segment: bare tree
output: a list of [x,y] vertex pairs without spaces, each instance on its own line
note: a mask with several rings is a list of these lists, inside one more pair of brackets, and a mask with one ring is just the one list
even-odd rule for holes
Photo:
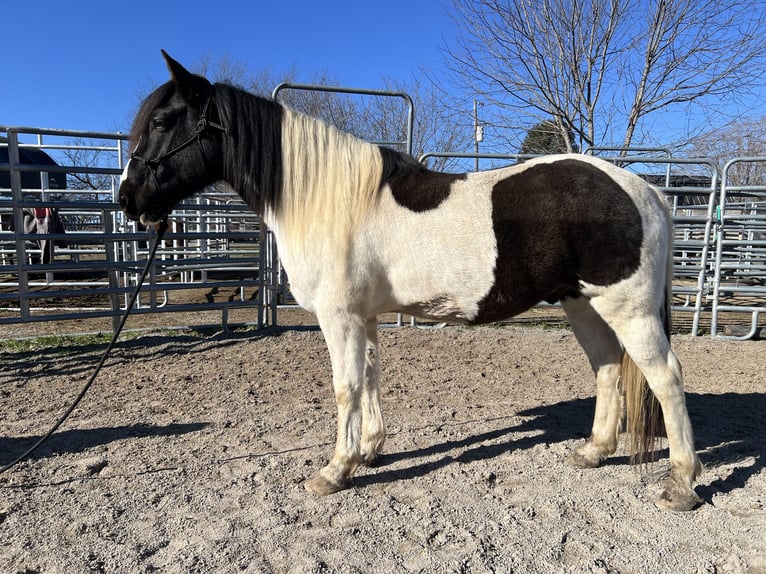
[[[115,184],[115,179],[113,175],[77,171],[77,168],[111,168],[114,160],[114,152],[108,152],[102,149],[114,143],[98,140],[92,140],[79,137],[67,141],[67,147],[60,152],[65,159],[67,164],[74,167],[67,175],[67,188],[85,192],[77,194],[78,199],[82,201],[98,201],[101,196],[110,195]],[[92,195],[87,192],[93,191]]]
[[[406,151],[403,144],[407,138],[407,102],[403,98],[384,96],[364,96],[315,90],[286,90],[279,93],[279,99],[291,108],[324,121],[364,139]],[[415,157],[429,151],[462,151],[469,145],[473,133],[470,128],[453,121],[453,115],[443,101],[443,94],[425,73],[408,79],[382,80],[382,86],[371,86],[372,89],[408,94],[414,105],[414,121],[412,153]],[[249,73],[246,65],[225,58],[218,64],[206,59],[194,70],[211,78],[241,86],[254,93],[269,97],[276,86],[282,83],[337,87],[341,83],[327,71],[315,72],[308,81],[299,82],[296,69],[278,73],[264,69]],[[448,170],[455,160],[436,158],[429,163],[431,168]]]
[[[461,33],[457,45],[447,49],[451,68],[468,88],[493,105],[499,116],[494,123],[524,130],[551,117],[566,142],[572,133],[584,147],[609,145],[632,146],[647,117],[658,112],[679,112],[681,105],[716,106],[724,97],[728,102],[762,84],[766,59],[764,3],[754,0],[732,3],[719,0],[454,0],[454,19]],[[575,142],[569,141],[568,149],[575,149]]]
[[[734,158],[753,157],[766,157],[766,117],[747,119],[705,133],[693,139],[688,150],[689,155],[693,157],[706,157],[716,160],[721,169],[726,162]],[[766,185],[766,162],[740,162],[732,165],[728,171],[727,180],[729,184],[738,186],[761,185]]]
[[[389,79],[384,82],[384,90],[394,93],[403,93],[408,95],[412,101],[414,112],[413,137],[411,153],[415,157],[419,157],[428,152],[446,152],[463,151],[468,148],[474,131],[454,119],[454,114],[443,103],[440,90],[424,74],[407,81]],[[357,134],[366,139],[383,143],[404,142],[407,137],[407,102],[401,98],[381,97],[369,100],[365,109],[358,114],[358,120],[361,131]],[[430,159],[428,163],[432,169],[448,170],[459,165],[458,161],[437,156]]]

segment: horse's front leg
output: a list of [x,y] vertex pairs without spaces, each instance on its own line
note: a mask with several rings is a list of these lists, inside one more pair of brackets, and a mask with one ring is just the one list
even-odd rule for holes
[[362,425],[361,454],[364,464],[369,465],[373,463],[382,449],[386,438],[385,426],[383,421],[379,387],[380,373],[380,365],[378,335],[377,329],[378,325],[376,318],[370,318],[365,322],[366,336],[365,369],[364,382],[362,393]]
[[321,469],[318,474],[305,483],[306,488],[315,493],[323,495],[334,493],[347,487],[354,472],[363,459],[361,455],[363,386],[365,373],[366,337],[365,321],[360,317],[335,311],[331,312],[317,312],[318,319],[326,341],[332,362],[333,381],[338,413],[338,429],[334,454],[329,464]]

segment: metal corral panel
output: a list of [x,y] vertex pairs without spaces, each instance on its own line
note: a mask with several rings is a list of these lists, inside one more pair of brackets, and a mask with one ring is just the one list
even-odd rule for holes
[[[116,134],[0,127],[0,218],[0,324],[111,317],[114,329],[147,259],[153,233],[126,219],[115,200],[125,157],[126,136]],[[274,322],[275,259],[271,236],[256,216],[229,187],[217,186],[202,191],[173,211],[169,227],[133,313],[213,311],[225,327],[231,309],[249,309],[247,321],[260,327]],[[214,296],[225,290],[227,297]]]

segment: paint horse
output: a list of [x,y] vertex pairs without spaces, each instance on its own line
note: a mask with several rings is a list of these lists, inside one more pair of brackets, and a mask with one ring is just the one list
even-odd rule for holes
[[549,156],[499,170],[458,175],[431,171],[406,155],[363,141],[265,98],[191,74],[163,51],[172,79],[149,95],[138,112],[131,132],[132,152],[118,192],[126,216],[148,225],[166,218],[178,201],[221,179],[229,183],[272,229],[297,302],[316,315],[330,352],[338,421],[337,439],[332,460],[305,484],[308,490],[325,495],[347,488],[357,466],[374,462],[386,438],[380,403],[377,314],[399,312],[433,320],[472,324],[493,322],[521,313],[540,301],[560,301],[595,373],[598,388],[591,437],[572,454],[571,463],[580,468],[597,467],[616,450],[622,415],[623,388],[632,385],[631,365],[637,366],[661,406],[669,449],[671,472],[656,503],[661,507],[687,511],[701,502],[692,485],[701,468],[686,407],[680,365],[669,345],[669,303],[672,268],[672,224],[662,193],[638,177],[599,159],[577,155]]

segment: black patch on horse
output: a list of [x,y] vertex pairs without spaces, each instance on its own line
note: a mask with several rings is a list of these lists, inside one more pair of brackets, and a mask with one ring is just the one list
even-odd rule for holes
[[466,178],[465,174],[449,174],[431,171],[410,156],[384,147],[379,147],[383,162],[383,172],[381,180],[381,187],[386,184],[390,187],[394,198],[398,204],[414,212],[422,212],[437,208],[444,201],[449,197],[452,182]]
[[496,184],[492,193],[493,225],[498,251],[495,272],[495,284],[480,303],[475,323],[494,322],[522,312],[543,300],[554,302],[568,296],[580,296],[579,281],[606,286],[631,276],[639,268],[643,231],[640,213],[632,200],[622,188],[604,172],[584,161],[568,159],[548,164],[535,165]]

